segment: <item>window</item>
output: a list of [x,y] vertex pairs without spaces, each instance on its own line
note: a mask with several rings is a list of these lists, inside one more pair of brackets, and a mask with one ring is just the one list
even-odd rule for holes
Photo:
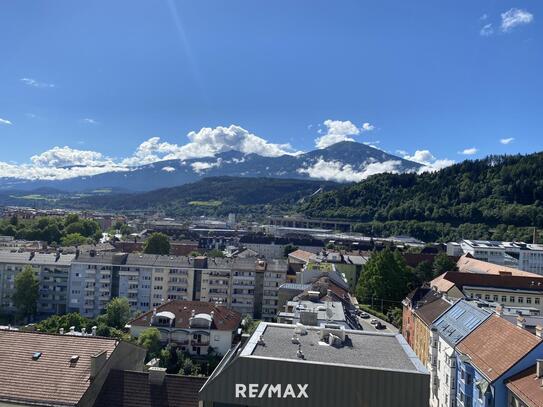
[[536,305],[539,305],[540,303],[540,298],[535,298],[535,300],[534,300]]
[[490,300],[490,295],[489,294],[485,294],[485,300],[488,301]]
[[483,395],[482,391],[480,387],[477,387],[478,399],[478,400],[482,402],[483,400]]
[[475,296],[477,299],[481,299],[481,294],[478,294],[478,292]]
[[499,300],[499,299],[498,295],[493,295],[493,300],[494,302],[498,302]]
[[501,302],[503,303],[507,302],[507,297],[506,296],[502,296],[501,298]]
[[518,297],[518,303],[524,303],[524,298],[522,297]]
[[466,382],[468,385],[472,384],[472,375],[470,374],[466,374]]
[[530,297],[526,297],[526,302],[527,304],[531,304],[532,302],[532,298]]
[[515,297],[514,296],[510,296],[510,302],[513,303],[515,302]]

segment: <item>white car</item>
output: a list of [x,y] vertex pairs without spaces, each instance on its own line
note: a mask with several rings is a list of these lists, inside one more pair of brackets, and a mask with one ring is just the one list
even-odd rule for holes
[[379,323],[380,322],[376,319],[374,318],[370,320],[370,324],[375,325]]

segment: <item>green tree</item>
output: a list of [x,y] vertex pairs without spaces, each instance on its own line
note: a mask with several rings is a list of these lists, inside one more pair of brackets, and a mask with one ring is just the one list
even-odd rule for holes
[[297,250],[299,248],[291,244],[287,244],[284,248],[284,257],[288,257],[289,254]]
[[390,309],[387,313],[387,320],[393,325],[398,328],[401,328],[402,324],[403,313],[401,308],[395,307]]
[[31,266],[25,266],[22,271],[15,276],[14,286],[15,290],[13,294],[12,299],[20,317],[26,320],[36,315],[37,309],[37,303],[39,295],[39,281],[34,270]]
[[123,329],[126,324],[130,318],[130,307],[127,299],[123,297],[116,297],[111,300],[106,306],[105,317],[106,324],[110,327],[118,329]]
[[223,252],[222,251],[217,249],[210,250],[207,254],[208,257],[218,257],[222,258],[225,257]]
[[431,262],[426,260],[423,261],[419,263],[418,263],[414,270],[414,275],[420,284],[432,280],[433,276],[433,266]]
[[140,335],[138,339],[138,344],[146,348],[148,352],[148,359],[151,359],[160,355],[162,346],[160,341],[161,337],[159,329],[152,327],[154,328],[149,328],[143,331]]
[[445,272],[450,271],[454,271],[458,270],[456,263],[444,252],[440,252],[435,258],[433,264],[433,273],[434,277],[438,276]]
[[165,255],[170,254],[170,244],[168,236],[162,233],[153,233],[146,241],[144,245],[144,253],[150,254]]
[[368,303],[373,299],[376,301],[382,301],[384,308],[389,308],[402,301],[409,290],[408,284],[411,280],[411,273],[402,256],[396,251],[392,251],[388,248],[378,252],[374,252],[366,264],[362,273],[359,279],[356,293],[361,303]]
[[89,243],[89,238],[83,236],[79,233],[71,233],[61,238],[61,242],[62,246],[77,246]]

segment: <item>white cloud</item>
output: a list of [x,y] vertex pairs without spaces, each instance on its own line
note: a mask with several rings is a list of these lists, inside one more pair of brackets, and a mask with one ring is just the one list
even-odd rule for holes
[[417,150],[412,156],[405,154],[403,158],[412,161],[423,164],[427,164],[432,162],[436,160],[435,158],[429,150]]
[[100,153],[94,151],[73,149],[67,146],[63,147],[55,147],[38,155],[31,156],[31,160],[34,165],[41,167],[47,167],[58,168],[77,165],[78,166],[96,166],[113,165],[113,161]]
[[410,155],[406,153],[403,154],[403,158],[424,165],[418,169],[417,173],[429,172],[433,172],[449,166],[455,164],[455,161],[447,159],[438,159],[428,150],[417,150],[414,154]]
[[175,172],[176,170],[175,168],[170,166],[167,166],[162,168],[162,171],[169,172]]
[[195,162],[191,164],[192,170],[200,174],[206,170],[213,168],[218,167],[222,164],[222,160],[218,159],[217,161],[213,163],[207,162]]
[[19,79],[23,82],[23,83],[29,86],[40,88],[53,88],[56,86],[55,85],[51,83],[41,82],[35,79],[31,78],[25,78],[27,77]]
[[501,14],[501,28],[503,32],[507,32],[518,26],[528,24],[533,21],[533,14],[525,10],[515,8],[511,8],[511,9]]
[[360,168],[355,168],[349,164],[344,164],[338,161],[327,161],[321,158],[315,163],[309,167],[297,169],[297,173],[306,174],[313,178],[342,182],[359,182],[373,175],[386,172],[393,173],[398,173],[401,165],[401,161],[390,161],[370,163]]
[[483,26],[480,31],[480,35],[483,36],[490,36],[494,33],[494,29],[491,23],[490,23]]
[[511,143],[516,139],[512,137],[508,138],[504,138],[500,139],[500,143],[506,145],[510,144]]
[[99,122],[94,119],[90,118],[85,118],[81,120],[83,123],[95,125],[95,124],[99,124]]
[[488,19],[488,15],[486,13],[482,15],[481,14],[480,20],[483,21],[487,20]]
[[456,163],[455,162],[454,160],[446,159],[438,159],[430,163],[424,163],[424,166],[420,168],[417,172],[419,173],[428,172],[434,172],[450,166]]
[[[317,148],[322,149],[342,141],[355,141],[352,137],[358,135],[362,132],[368,132],[374,130],[374,126],[368,122],[363,123],[359,129],[352,121],[331,120],[329,119],[324,121],[324,125],[327,129],[326,133],[323,136],[319,137],[314,141]],[[318,133],[323,134],[320,130]]]
[[467,148],[463,150],[458,152],[458,154],[465,155],[475,155],[478,151],[478,149],[474,147],[470,148]]
[[12,122],[11,121],[6,119],[0,118],[0,124],[8,125],[12,125]]

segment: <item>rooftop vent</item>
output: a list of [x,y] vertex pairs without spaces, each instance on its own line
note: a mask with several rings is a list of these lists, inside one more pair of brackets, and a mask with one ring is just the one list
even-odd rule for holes
[[265,344],[263,336],[261,335],[258,340],[258,345],[263,346],[265,346]]
[[42,356],[42,352],[34,352],[32,356],[32,359],[36,361]]
[[303,353],[301,348],[301,344],[299,344],[298,347],[297,353],[297,357],[301,359],[305,359],[305,355]]
[[70,358],[70,363],[72,364],[76,363],[79,359],[79,355],[72,355]]

